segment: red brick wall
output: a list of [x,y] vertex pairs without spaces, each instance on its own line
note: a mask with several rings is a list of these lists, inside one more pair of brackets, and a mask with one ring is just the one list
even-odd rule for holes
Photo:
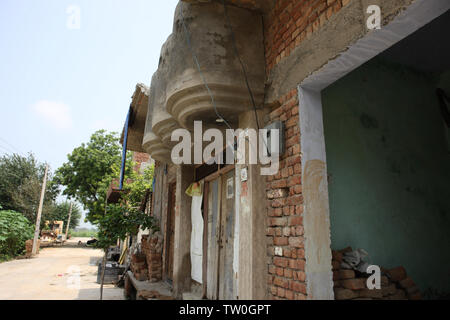
[[340,10],[344,6],[348,4],[351,0],[277,0],[275,6],[267,16],[265,20],[265,37],[266,59],[266,68],[268,73],[278,63],[284,58],[289,56],[294,49],[305,39],[318,30],[332,15]]
[[[287,94],[279,99],[280,106],[274,109],[270,114],[270,121],[280,120],[285,122],[286,151],[280,160],[280,170],[276,175],[267,177],[266,190],[268,203],[267,216],[268,262],[268,279],[269,297],[276,299],[306,299],[304,239],[303,234],[303,202],[301,178],[300,134],[299,127],[298,102],[297,90],[293,89]],[[276,255],[276,248],[282,248],[282,255]]]
[[[297,89],[286,88],[286,94],[273,103],[278,106],[270,112],[270,121],[279,120],[285,122],[285,136],[286,150],[281,159],[279,173],[268,177],[266,186],[268,205],[267,214],[268,262],[268,296],[275,299],[306,299],[304,239],[303,234],[303,202],[301,172],[299,113]],[[312,35],[329,19],[352,0],[277,0],[272,10],[265,17],[265,50],[267,75],[281,61],[292,54],[295,48]],[[281,255],[277,255],[276,249],[282,251]]]
[[133,160],[136,164],[134,168],[134,171],[138,172],[140,169],[142,163],[147,162],[150,160],[150,155],[146,153],[137,152],[133,152]]

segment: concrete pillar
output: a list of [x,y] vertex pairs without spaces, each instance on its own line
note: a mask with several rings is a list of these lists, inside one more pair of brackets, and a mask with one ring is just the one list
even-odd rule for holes
[[186,195],[185,191],[193,181],[194,173],[192,166],[181,165],[176,167],[176,198],[175,219],[174,252],[174,270],[173,289],[175,298],[180,298],[183,292],[190,292],[191,280],[190,242],[191,232],[191,197]]
[[[241,182],[240,191],[239,228],[239,264],[238,295],[239,299],[247,299],[251,300],[266,299],[267,271],[266,244],[265,229],[266,231],[266,219],[265,176],[260,175],[260,164],[253,165],[237,165],[236,172]],[[239,124],[240,128],[256,128],[255,115],[253,110],[240,115]],[[240,176],[243,169],[247,169],[247,181],[241,181]],[[262,125],[264,117],[264,113],[260,110],[258,113],[259,124]],[[247,146],[246,156],[248,157],[249,151]]]

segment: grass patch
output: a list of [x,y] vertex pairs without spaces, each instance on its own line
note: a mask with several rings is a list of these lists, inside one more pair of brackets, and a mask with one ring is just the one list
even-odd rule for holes
[[97,231],[95,230],[81,230],[73,231],[75,230],[70,230],[69,235],[70,233],[71,237],[97,237]]

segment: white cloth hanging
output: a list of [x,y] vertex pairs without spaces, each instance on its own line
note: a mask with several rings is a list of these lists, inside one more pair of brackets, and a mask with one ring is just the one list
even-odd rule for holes
[[191,217],[192,228],[191,237],[191,278],[197,282],[202,284],[202,268],[203,264],[202,260],[203,252],[203,220],[202,213],[201,209],[203,200],[203,195],[198,196],[192,196]]

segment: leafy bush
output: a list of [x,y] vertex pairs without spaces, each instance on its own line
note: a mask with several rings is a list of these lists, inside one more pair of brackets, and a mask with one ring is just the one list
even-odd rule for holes
[[13,211],[1,210],[0,213],[0,260],[4,260],[14,256],[22,254],[25,249],[25,241],[33,238],[34,229],[31,223],[21,213]]
[[140,226],[144,230],[148,229],[152,232],[158,231],[157,222],[155,218],[135,208],[125,204],[109,204],[107,207],[106,213],[99,221],[98,225],[99,229],[98,234],[98,242],[94,245],[98,248],[106,249],[115,244],[118,239],[124,240],[129,235],[137,235]]

